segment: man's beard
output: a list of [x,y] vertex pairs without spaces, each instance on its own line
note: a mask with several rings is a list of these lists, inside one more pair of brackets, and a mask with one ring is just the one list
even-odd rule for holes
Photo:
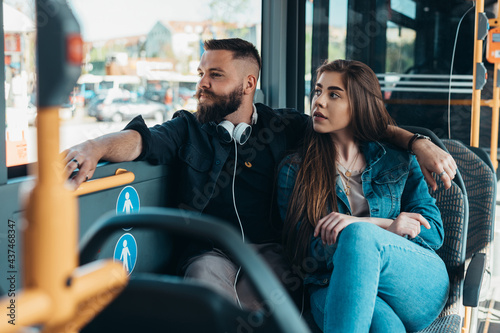
[[219,123],[228,115],[236,111],[242,103],[243,93],[243,86],[241,85],[226,95],[217,95],[210,91],[199,89],[196,94],[198,101],[202,92],[205,98],[204,103],[198,103],[197,109],[197,113],[196,113],[198,121],[203,124],[211,122]]

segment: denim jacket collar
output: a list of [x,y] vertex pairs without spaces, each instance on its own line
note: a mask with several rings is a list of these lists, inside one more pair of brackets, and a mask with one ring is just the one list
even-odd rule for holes
[[379,142],[363,142],[361,145],[361,149],[366,161],[366,165],[364,173],[369,170],[371,170],[374,165],[382,159],[382,157],[386,154],[386,150],[383,145]]

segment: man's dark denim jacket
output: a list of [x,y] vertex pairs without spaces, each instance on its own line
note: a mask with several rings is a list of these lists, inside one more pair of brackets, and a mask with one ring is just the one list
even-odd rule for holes
[[[178,173],[177,179],[181,181],[182,185],[178,187],[178,199],[180,208],[194,210],[199,212],[203,211],[214,192],[216,182],[229,155],[231,146],[222,144],[218,137],[215,124],[202,124],[197,120],[196,115],[186,111],[182,110],[175,113],[173,119],[162,124],[148,129],[141,116],[135,118],[124,128],[135,130],[141,134],[143,145],[142,154],[135,160],[146,160],[154,164],[164,164],[175,165]],[[304,130],[308,117],[291,109],[282,109],[274,110],[260,103],[256,107],[258,115],[258,121],[264,125],[260,133],[252,133],[250,140],[255,136],[263,139],[270,147],[276,168],[287,152],[295,148]],[[279,215],[276,207],[274,217],[279,220]]]
[[[362,145],[362,152],[366,161],[366,167],[362,174],[362,185],[364,194],[369,205],[371,217],[395,219],[402,212],[420,213],[431,224],[431,229],[421,228],[420,235],[410,240],[430,250],[435,250],[441,247],[444,237],[444,231],[440,213],[435,203],[435,199],[430,196],[428,188],[415,157],[403,150],[391,148],[387,145],[377,142],[370,142]],[[329,246],[323,245],[320,237],[312,237],[311,242],[309,262],[305,270],[309,267],[314,267],[314,271],[306,272],[305,284],[312,283],[322,285],[328,284],[333,267],[331,259],[334,253],[336,245]],[[294,187],[296,176],[300,166],[292,156],[286,157],[278,175],[278,204],[282,220],[284,221],[290,197]],[[338,198],[338,211],[343,214],[352,214],[347,197],[342,188],[339,177],[337,177],[336,191]]]

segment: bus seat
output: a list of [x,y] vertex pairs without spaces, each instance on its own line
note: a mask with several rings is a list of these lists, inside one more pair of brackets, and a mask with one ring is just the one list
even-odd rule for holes
[[[436,203],[441,212],[445,233],[444,242],[441,248],[436,251],[445,263],[449,275],[450,283],[450,289],[448,299],[444,309],[436,320],[428,327],[418,333],[445,332],[456,333],[460,332],[462,323],[462,307],[461,303],[463,291],[464,268],[465,258],[465,246],[467,234],[468,212],[468,204],[465,189],[453,181],[451,188],[446,190],[442,182],[438,181],[438,175],[434,175],[439,187],[436,191],[431,191],[431,195],[436,199]],[[461,180],[459,174],[457,174],[455,181]]]
[[455,160],[457,164],[465,184],[466,189],[469,202],[469,221],[466,257],[471,258],[474,253],[485,252],[493,240],[495,216],[497,178],[492,164],[488,156],[485,151],[479,148],[469,147],[456,140],[442,139],[443,142]]
[[[470,231],[469,220],[472,216],[469,212],[469,201],[478,199],[470,197],[471,193],[467,188],[465,181],[474,183],[478,181],[468,175],[462,176],[462,172],[466,173],[470,172],[460,164],[464,163],[458,158],[451,142],[439,139],[433,132],[428,129],[414,126],[404,126],[402,127],[412,132],[417,132],[429,136],[435,144],[452,155],[456,161],[458,166],[457,174],[452,183],[452,189],[446,191],[436,175],[434,176],[439,185],[438,190],[430,193],[436,198],[438,206],[441,212],[445,229],[445,237],[444,244],[437,252],[446,264],[450,278],[450,294],[445,308],[438,319],[422,332],[461,332],[463,311],[462,306],[471,307],[477,307],[477,302],[484,272],[484,254],[473,255],[467,269],[467,275],[465,273],[467,255],[467,250],[471,242],[468,233]],[[481,160],[475,154],[467,156],[472,160]],[[469,320],[466,312],[464,322]],[[492,171],[492,165],[487,167]],[[453,145],[460,145],[455,141]],[[450,152],[447,147],[453,148]],[[469,187],[478,185],[469,184]]]
[[137,331],[149,331],[140,326],[150,320],[153,333],[158,330],[173,332],[233,332],[237,331],[270,332],[309,332],[308,328],[299,315],[298,311],[290,297],[264,262],[250,247],[243,243],[237,232],[217,219],[182,210],[163,208],[143,208],[139,214],[117,215],[111,213],[97,221],[82,239],[80,249],[80,262],[84,264],[94,260],[97,252],[112,234],[124,228],[132,228],[136,230],[151,230],[168,233],[173,239],[186,238],[206,240],[208,238],[230,254],[246,273],[265,305],[260,312],[248,312],[240,309],[232,303],[203,285],[174,276],[167,276],[163,274],[149,274],[137,273],[132,275],[129,284],[118,298],[102,313],[98,316],[85,328],[84,332],[100,332],[105,322],[113,323],[105,327],[113,327],[112,331],[128,332],[133,331],[132,327],[141,327]]
[[120,295],[90,323],[83,329],[81,333],[116,332],[126,333],[147,332],[205,332],[209,333],[226,332],[236,332],[239,322],[233,318],[246,318],[248,314],[236,307],[224,297],[194,281],[186,281],[182,278],[155,274],[140,273],[131,277],[128,285]]
[[[483,149],[467,146],[456,140],[442,139],[443,142],[455,160],[465,183],[469,204],[469,220],[466,250],[466,260],[471,262],[468,267],[468,272],[474,268],[478,271],[472,282],[466,280],[464,286],[464,305],[473,307],[471,323],[471,327],[474,331],[478,316],[477,307],[480,300],[480,291],[489,291],[491,282],[492,253],[492,245],[494,233],[497,180],[496,173],[489,156]],[[471,258],[477,261],[482,260],[482,263],[474,263]]]
[[[496,171],[494,167],[489,154],[483,148],[470,146],[468,145],[463,145],[470,150],[480,158],[492,171],[492,172],[496,173]],[[458,140],[453,140],[456,141]]]

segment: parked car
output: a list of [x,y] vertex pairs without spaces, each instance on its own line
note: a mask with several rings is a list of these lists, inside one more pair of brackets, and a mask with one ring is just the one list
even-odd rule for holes
[[101,104],[105,104],[107,105],[112,103],[115,101],[122,99],[129,99],[133,98],[134,99],[138,96],[125,89],[115,88],[112,89],[105,89],[100,91],[100,93],[90,100],[89,104],[88,102],[87,112],[89,116],[97,117],[98,111],[97,107]]
[[[59,116],[60,120],[68,120],[74,117],[76,111],[76,107],[75,103],[71,99],[71,95],[67,101],[60,106],[59,111]],[[28,102],[26,113],[28,118],[28,122],[29,126],[37,126],[37,108],[32,102]]]
[[186,87],[180,87],[179,90],[179,97],[183,99],[183,100],[187,100],[192,98],[195,96],[196,92],[196,90],[192,90]]
[[138,115],[141,115],[145,118],[155,119],[156,122],[160,123],[171,118],[171,113],[164,104],[156,102],[140,97],[136,97],[132,96],[128,97],[117,97],[109,98],[109,96],[97,96],[89,105],[88,114],[95,117],[99,121],[107,121],[120,122],[124,120],[128,120]]
[[103,103],[106,98],[106,96],[104,95],[97,95],[89,101],[87,108],[87,114],[92,117],[96,117],[97,116],[98,108],[99,105],[103,104]]

